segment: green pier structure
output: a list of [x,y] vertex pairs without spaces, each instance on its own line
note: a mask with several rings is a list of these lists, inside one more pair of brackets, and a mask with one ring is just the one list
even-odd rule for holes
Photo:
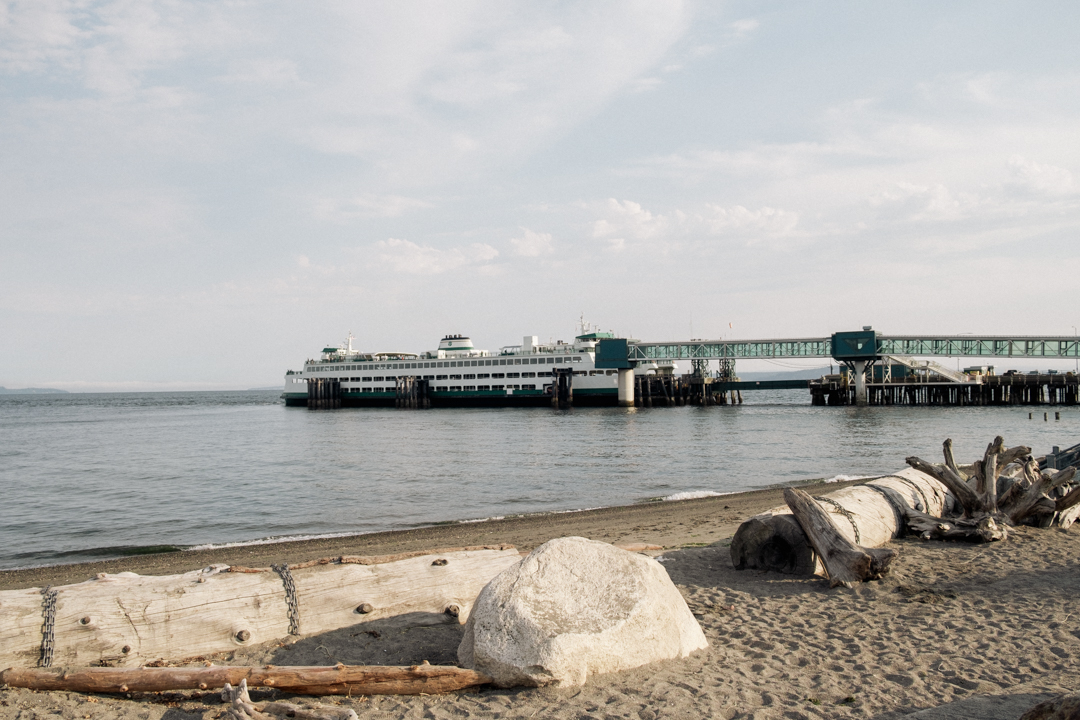
[[[858,331],[838,332],[828,337],[755,340],[698,340],[671,342],[646,342],[618,337],[598,341],[596,367],[629,372],[640,363],[681,359],[689,360],[699,369],[712,359],[720,362],[721,369],[714,381],[716,391],[813,388],[813,381],[788,380],[751,382],[738,380],[734,372],[735,359],[829,359],[847,367],[849,373],[821,393],[833,393],[819,404],[850,404],[836,393],[852,391],[854,404],[924,403],[929,404],[1004,404],[1048,402],[1052,403],[1077,404],[1077,379],[1074,373],[1032,376],[974,377],[951,370],[934,362],[913,360],[932,357],[1080,359],[1080,338],[1073,336],[978,335],[881,335],[870,326]],[[894,379],[892,368],[908,368]],[[626,403],[627,396],[620,385],[620,402]]]

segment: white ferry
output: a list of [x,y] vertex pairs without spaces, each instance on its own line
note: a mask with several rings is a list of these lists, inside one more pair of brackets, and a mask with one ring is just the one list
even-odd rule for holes
[[[580,333],[572,342],[539,343],[536,336],[525,336],[520,345],[506,346],[495,353],[475,348],[470,338],[462,335],[447,335],[439,343],[437,350],[417,354],[401,352],[365,352],[354,350],[352,334],[339,347],[324,347],[319,359],[308,359],[301,371],[290,370],[285,374],[283,398],[288,406],[308,406],[309,381],[332,380],[335,387],[335,406],[394,406],[400,398],[403,381],[424,381],[427,399],[432,407],[467,406],[543,406],[551,404],[556,375],[571,373],[573,405],[618,405],[618,370],[595,368],[596,342],[615,335],[589,327],[583,321]],[[679,367],[674,363],[645,363],[634,369],[635,374],[674,374]]]

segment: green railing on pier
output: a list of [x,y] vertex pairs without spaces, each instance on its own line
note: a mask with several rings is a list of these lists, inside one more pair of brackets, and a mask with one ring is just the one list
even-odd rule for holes
[[[1080,338],[1073,336],[872,336],[876,352],[862,353],[868,357],[888,355],[1007,358],[1080,358]],[[627,346],[627,359],[633,361],[691,359],[817,358],[835,358],[833,337],[795,339],[668,342],[645,343],[631,341]]]

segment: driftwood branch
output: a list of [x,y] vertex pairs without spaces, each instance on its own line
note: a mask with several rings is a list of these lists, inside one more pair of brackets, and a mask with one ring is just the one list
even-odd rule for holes
[[935,517],[909,509],[905,513],[908,529],[926,540],[960,540],[980,543],[1005,539],[1006,531],[997,524],[991,516],[985,515],[977,520],[969,518],[944,519]]
[[293,720],[357,720],[357,714],[352,709],[311,709],[285,702],[267,702],[260,705],[253,703],[249,695],[246,680],[241,680],[240,685],[235,688],[227,682],[222,691],[222,701],[230,704],[229,715],[235,720],[275,720],[275,718],[289,718]]
[[843,585],[850,588],[856,582],[879,578],[886,574],[896,554],[895,550],[880,548],[864,548],[849,541],[840,533],[828,515],[809,494],[795,488],[787,488],[784,492],[785,501],[803,529],[810,543],[821,558],[830,579],[830,586]]
[[947,466],[930,463],[916,456],[906,458],[905,462],[913,468],[934,478],[945,485],[964,509],[965,513],[969,513],[969,509],[981,508],[981,501],[975,490],[970,487],[960,476],[957,472]]
[[453,666],[348,666],[340,664],[334,666],[219,666],[188,668],[82,668],[67,670],[60,668],[13,668],[0,672],[0,682],[9,686],[33,689],[107,693],[150,692],[191,689],[204,690],[222,688],[227,684],[239,686],[242,681],[253,687],[268,687],[292,694],[309,695],[397,695],[437,694],[490,683],[491,678],[481,673]]

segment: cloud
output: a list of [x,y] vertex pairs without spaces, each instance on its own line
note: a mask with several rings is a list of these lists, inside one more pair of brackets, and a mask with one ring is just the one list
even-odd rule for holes
[[627,247],[627,238],[644,246],[651,245],[666,252],[673,248],[672,243],[681,244],[694,241],[698,237],[707,236],[755,242],[765,239],[777,240],[793,234],[799,222],[798,213],[768,206],[753,209],[740,205],[725,206],[715,203],[709,203],[672,209],[664,213],[654,213],[636,202],[610,199],[595,209],[604,216],[592,222],[592,236],[605,239],[610,251],[620,252]]
[[522,227],[523,233],[522,237],[510,239],[510,243],[514,246],[516,255],[527,257],[537,257],[554,252],[552,235],[547,233],[537,233]]
[[467,267],[485,267],[500,254],[494,247],[481,243],[474,243],[464,247],[444,250],[411,242],[407,240],[390,238],[376,243],[376,251],[379,262],[395,272],[408,274],[435,275]]
[[728,25],[728,29],[734,40],[740,40],[744,39],[757,30],[760,25],[759,19],[751,18],[745,18],[733,22]]
[[1027,192],[1052,197],[1058,197],[1077,194],[1077,188],[1071,172],[1063,168],[1048,164],[1041,164],[1019,155],[1014,155],[1008,159],[1008,167],[1011,177],[1007,184],[1011,188],[1021,188]]

